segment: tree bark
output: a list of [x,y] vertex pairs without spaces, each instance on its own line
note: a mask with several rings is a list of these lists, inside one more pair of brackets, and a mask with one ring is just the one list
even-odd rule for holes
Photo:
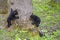
[[26,28],[24,29],[28,28],[26,29],[33,28],[31,24],[31,21],[29,20],[30,16],[32,13],[32,0],[10,0],[10,9],[13,8],[13,10],[17,9],[18,13],[19,19],[16,20],[17,24],[21,27]]

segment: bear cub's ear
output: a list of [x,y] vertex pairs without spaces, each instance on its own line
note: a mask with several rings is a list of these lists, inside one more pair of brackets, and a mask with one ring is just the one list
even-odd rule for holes
[[15,11],[14,9],[14,14],[17,15],[18,15],[18,13],[17,8]]

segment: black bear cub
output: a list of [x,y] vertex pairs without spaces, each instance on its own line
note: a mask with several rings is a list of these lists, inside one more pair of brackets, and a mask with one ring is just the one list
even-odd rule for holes
[[7,21],[8,25],[6,26],[10,27],[12,25],[11,22],[12,20],[19,19],[19,17],[15,15],[18,15],[17,9],[13,11],[12,7],[11,10],[11,11],[7,19]]
[[36,27],[39,27],[40,22],[41,22],[40,18],[32,13],[32,15],[30,17],[32,21],[32,25],[36,25]]

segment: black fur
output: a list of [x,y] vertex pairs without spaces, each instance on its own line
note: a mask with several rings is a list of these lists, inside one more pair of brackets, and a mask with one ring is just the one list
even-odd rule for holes
[[19,15],[18,14],[17,10],[12,11],[14,10],[11,8],[11,10],[10,14],[7,19],[8,25],[9,28],[12,24],[11,23],[12,20],[19,19],[19,17],[15,15]]
[[40,22],[41,22],[40,18],[32,13],[32,15],[30,17],[32,21],[32,24],[35,25],[37,26],[35,27],[39,27]]

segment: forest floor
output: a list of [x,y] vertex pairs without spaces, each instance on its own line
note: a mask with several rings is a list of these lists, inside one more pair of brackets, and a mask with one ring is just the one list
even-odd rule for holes
[[[39,35],[37,31],[36,33],[36,29],[28,30],[24,30],[17,26],[16,26],[9,28],[4,29],[5,27],[3,26],[7,26],[4,24],[7,23],[3,21],[6,21],[7,15],[8,14],[0,14],[0,40],[60,40],[60,4],[57,4],[53,2],[50,2],[46,4],[44,3],[40,3],[40,1],[38,0],[37,1],[33,0],[33,13],[38,16],[40,17],[41,21],[41,23],[38,29],[41,29],[39,30],[43,32],[44,35],[45,33],[45,36],[41,37]],[[15,25],[15,24],[14,23],[14,25]],[[12,29],[11,30],[11,28],[12,28]]]

